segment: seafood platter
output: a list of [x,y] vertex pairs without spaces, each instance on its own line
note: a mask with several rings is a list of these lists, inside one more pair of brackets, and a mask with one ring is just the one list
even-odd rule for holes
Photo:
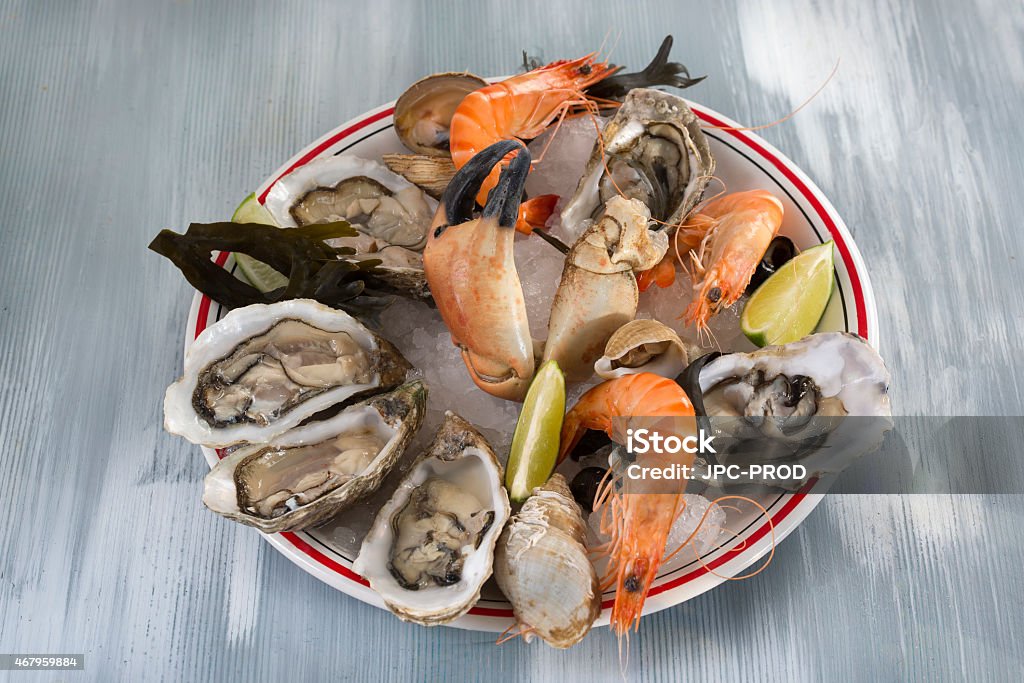
[[[172,261],[196,290],[186,330],[184,372],[165,392],[165,430],[200,446],[211,467],[201,494],[204,505],[227,520],[254,527],[283,554],[330,585],[412,623],[480,629],[567,649],[596,626],[609,625],[619,638],[638,628],[642,615],[689,599],[727,579],[755,572],[819,501],[834,472],[818,466],[791,487],[749,481],[739,490],[686,479],[656,493],[629,486],[615,465],[631,458],[613,424],[640,427],[665,418],[680,426],[720,415],[763,426],[765,419],[889,415],[888,373],[879,355],[874,301],[861,257],[832,205],[797,167],[746,128],[677,94],[699,81],[669,57],[670,36],[647,67],[633,72],[592,55],[554,62],[510,77],[485,79],[468,73],[434,73],[412,84],[400,98],[338,127],[291,158],[242,203],[231,221],[191,224],[183,235],[164,229],[149,247]],[[830,426],[814,436],[826,450],[841,437]]]

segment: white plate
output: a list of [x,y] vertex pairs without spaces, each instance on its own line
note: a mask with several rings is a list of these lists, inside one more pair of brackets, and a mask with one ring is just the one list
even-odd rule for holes
[[[769,144],[753,133],[722,129],[740,125],[708,108],[691,103],[694,112],[703,120],[717,166],[716,173],[731,191],[765,188],[779,196],[785,204],[785,220],[781,231],[802,249],[833,239],[836,245],[835,290],[818,330],[823,331],[845,330],[858,333],[878,348],[878,326],[875,302],[863,260],[843,222],[827,199],[799,168]],[[654,612],[688,600],[737,575],[768,554],[772,547],[794,530],[820,501],[828,483],[818,480],[795,494],[769,494],[759,499],[770,515],[770,522],[762,515],[729,513],[728,526],[742,542],[740,550],[718,549],[698,560],[685,551],[662,567],[646,602],[644,613]],[[377,159],[384,153],[405,151],[393,131],[393,102],[344,123],[294,156],[268,179],[256,193],[262,202],[272,184],[286,173],[317,158],[346,153]],[[279,552],[313,575],[344,593],[384,609],[382,601],[351,568],[355,553],[338,545],[327,531],[313,530],[304,532],[263,535]],[[511,607],[497,594],[493,594],[451,625],[461,628],[501,632],[512,623]],[[185,343],[186,348],[207,325],[214,323],[223,313],[220,306],[197,292],[190,312]],[[607,624],[613,592],[604,594],[603,610],[597,625]],[[222,252],[216,259],[218,263],[232,269],[234,259]],[[218,460],[216,450],[202,449],[211,467]]]

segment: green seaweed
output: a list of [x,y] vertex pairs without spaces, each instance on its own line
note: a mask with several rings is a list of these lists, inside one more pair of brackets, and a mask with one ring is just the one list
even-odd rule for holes
[[[235,308],[257,303],[268,304],[288,299],[309,298],[353,314],[374,317],[391,301],[377,287],[376,267],[382,262],[378,259],[357,260],[350,258],[356,251],[346,247],[331,247],[325,240],[358,234],[347,222],[339,221],[288,229],[259,224],[239,224],[231,222],[192,223],[183,235],[167,229],[161,231],[151,243],[149,249],[171,260],[194,288],[226,307]],[[213,250],[243,253],[265,263],[289,278],[286,286],[265,293],[240,280],[211,260]]]

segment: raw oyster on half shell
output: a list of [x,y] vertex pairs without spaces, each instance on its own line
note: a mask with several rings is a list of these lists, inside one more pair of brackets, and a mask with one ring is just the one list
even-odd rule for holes
[[426,625],[445,624],[465,614],[478,601],[482,585],[491,576],[495,545],[510,513],[509,501],[502,483],[502,468],[487,441],[467,421],[448,411],[443,423],[429,449],[414,464],[390,500],[382,507],[363,543],[353,569],[366,578],[391,611],[404,620]]
[[379,162],[342,154],[315,160],[278,179],[267,194],[265,206],[278,225],[287,228],[343,220],[348,222],[360,233],[356,236],[330,240],[331,245],[354,248],[356,258],[374,258],[382,260],[377,278],[385,285],[401,293],[420,298],[429,298],[423,270],[421,252],[426,242],[426,235],[438,203],[417,187],[391,171]]
[[411,366],[391,343],[373,333],[349,314],[307,299],[295,299],[268,305],[256,304],[232,310],[224,318],[204,330],[186,352],[184,375],[166,390],[164,405],[166,431],[208,447],[224,447],[241,443],[267,443],[324,409],[401,385]]
[[220,461],[205,478],[203,501],[208,508],[228,518],[270,533],[299,530],[318,524],[377,489],[396,463],[421,425],[425,409],[427,388],[418,380],[344,409],[333,417],[299,426],[265,445],[242,446]]

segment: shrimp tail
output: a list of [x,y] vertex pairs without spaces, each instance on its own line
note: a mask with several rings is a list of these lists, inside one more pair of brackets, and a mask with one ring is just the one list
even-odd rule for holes
[[521,204],[518,220],[515,227],[518,232],[527,235],[531,235],[534,228],[543,228],[548,219],[553,212],[559,196],[554,194],[545,194],[528,199]]

